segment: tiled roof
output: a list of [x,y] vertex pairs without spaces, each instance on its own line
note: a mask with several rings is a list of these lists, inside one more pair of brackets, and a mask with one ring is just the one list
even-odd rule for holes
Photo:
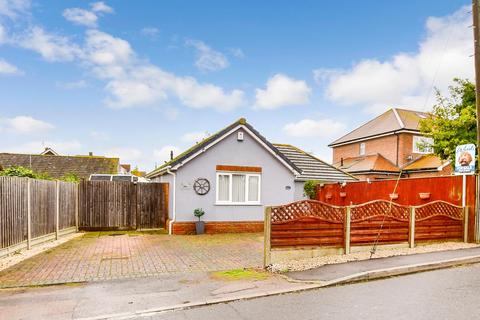
[[342,171],[327,163],[293,146],[286,144],[273,144],[279,151],[299,168],[301,169],[301,173],[296,180],[304,181],[309,180],[336,181],[353,181],[357,179],[347,173]]
[[0,166],[4,168],[15,166],[20,166],[30,168],[35,172],[40,173],[46,173],[53,178],[60,178],[65,175],[70,173],[75,174],[80,178],[87,179],[91,174],[95,173],[114,174],[118,172],[119,160],[118,158],[110,158],[95,156],[63,156],[24,154],[0,153]]
[[370,155],[348,158],[343,159],[343,165],[340,163],[333,164],[343,170],[353,174],[361,172],[400,172],[400,169],[387,159],[379,154],[373,154],[375,155]]
[[180,164],[185,160],[199,151],[207,147],[238,126],[241,125],[245,126],[249,130],[279,157],[296,171],[300,172],[300,169],[296,167],[293,163],[276,149],[271,143],[249,124],[248,124],[244,118],[240,118],[240,119],[214,134],[206,138],[202,141],[196,144],[171,160],[162,165],[146,175],[147,178],[152,178],[164,172],[166,167],[173,167],[178,164]]
[[429,115],[426,113],[412,110],[393,108],[366,123],[331,143],[329,146],[333,146],[358,140],[385,134],[392,133],[399,130],[419,131],[419,123],[422,118],[425,118]]
[[404,167],[403,170],[407,171],[411,170],[415,170],[436,169],[445,165],[447,165],[451,162],[447,160],[443,160],[438,157],[434,155],[425,155],[411,162]]

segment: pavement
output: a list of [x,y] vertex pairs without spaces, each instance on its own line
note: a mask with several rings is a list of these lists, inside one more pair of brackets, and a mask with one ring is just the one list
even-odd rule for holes
[[332,265],[327,265],[313,270],[289,273],[281,275],[267,273],[256,269],[232,270],[225,272],[201,272],[185,274],[175,274],[129,280],[106,281],[41,287],[6,289],[0,290],[0,319],[127,319],[160,314],[167,311],[188,309],[203,306],[262,297],[269,297],[291,292],[298,292],[366,280],[438,269],[480,262],[480,248],[467,249],[383,258]]
[[157,232],[144,232],[128,231],[126,232],[90,232],[30,258],[0,272],[0,288],[28,286],[38,286],[76,282],[115,280],[201,272],[234,269],[246,267],[261,267],[263,262],[263,234],[259,233],[171,236]]

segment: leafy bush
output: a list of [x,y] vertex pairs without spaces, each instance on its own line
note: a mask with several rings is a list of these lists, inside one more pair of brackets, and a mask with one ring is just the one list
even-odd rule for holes
[[[33,171],[32,169],[20,166],[13,166],[0,170],[0,176],[23,177],[36,179],[47,180],[54,180],[48,173],[38,173]],[[59,179],[67,182],[74,182],[76,183],[80,181],[80,179],[77,175],[72,173],[68,173]]]
[[39,175],[32,170],[31,169],[19,166],[13,166],[4,169],[0,172],[0,176],[24,177],[33,178],[38,178]]
[[203,209],[201,208],[196,208],[194,211],[195,218],[196,216],[199,220],[200,222],[200,219],[205,213]]
[[59,179],[62,180],[66,182],[72,182],[76,183],[80,182],[80,178],[74,173],[68,173],[61,177],[63,178]]
[[310,199],[315,199],[316,197],[316,189],[318,184],[320,184],[320,181],[316,180],[309,180],[305,182],[304,187],[304,195],[308,197]]

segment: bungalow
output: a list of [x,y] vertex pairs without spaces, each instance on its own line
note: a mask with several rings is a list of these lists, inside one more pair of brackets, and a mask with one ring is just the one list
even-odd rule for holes
[[357,180],[354,177],[291,145],[272,144],[242,118],[197,144],[145,176],[155,181],[166,182],[170,185],[170,200],[171,215],[167,225],[170,234],[185,234],[194,233],[195,228],[194,223],[196,219],[193,214],[194,208],[201,208],[205,211],[206,233],[233,232],[255,232],[263,230],[264,206],[281,204],[303,199],[303,186],[305,181],[313,179],[333,183]]

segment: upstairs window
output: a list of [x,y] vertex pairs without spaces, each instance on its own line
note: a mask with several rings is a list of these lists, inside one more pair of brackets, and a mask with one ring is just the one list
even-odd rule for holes
[[218,172],[217,177],[216,204],[237,204],[241,205],[256,204],[260,204],[261,177],[259,174],[239,173],[228,173]]
[[359,154],[360,155],[365,155],[365,143],[360,143]]
[[413,136],[413,153],[425,154],[429,154],[433,153],[433,145],[434,141],[432,138],[420,136]]

